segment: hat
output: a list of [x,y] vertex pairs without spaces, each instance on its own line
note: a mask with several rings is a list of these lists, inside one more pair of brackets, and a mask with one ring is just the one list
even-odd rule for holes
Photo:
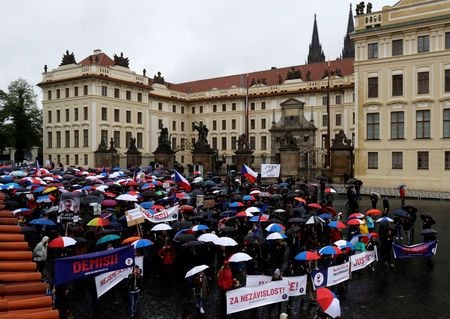
[[44,236],[41,241],[44,243],[48,242],[49,241],[49,237],[48,236]]
[[275,268],[274,275],[279,276],[280,276],[281,272],[280,274],[280,269],[277,268],[276,270]]
[[283,312],[283,313],[280,314],[279,318],[282,319],[287,319],[288,318],[288,314],[287,314]]

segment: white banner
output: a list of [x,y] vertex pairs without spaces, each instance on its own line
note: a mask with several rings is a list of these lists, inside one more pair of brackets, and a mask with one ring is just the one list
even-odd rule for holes
[[[286,301],[290,297],[304,295],[306,292],[306,285],[307,277],[305,276],[286,277],[282,280],[278,281],[272,281],[267,283],[263,283],[256,286],[236,289],[227,291],[226,295],[227,301],[227,314],[233,313],[266,305],[278,302]],[[262,283],[268,276],[251,276],[259,281],[252,281],[251,284],[259,282],[260,278]]]
[[322,269],[315,270],[311,273],[311,277],[313,282],[314,288],[323,287],[327,287],[335,285],[350,279],[350,261],[342,264]]
[[144,218],[153,223],[159,223],[163,222],[176,221],[178,220],[178,216],[179,206],[177,205],[175,206],[174,206],[159,212],[153,215],[149,213],[144,213]]
[[246,278],[246,287],[253,287],[270,282],[271,282],[272,277],[271,276],[259,275],[247,275]]
[[261,164],[261,177],[264,178],[278,178],[280,174],[280,172],[281,164]]
[[[115,286],[128,276],[132,271],[132,266],[127,268],[121,269],[101,274],[95,277],[96,289],[98,298]],[[141,269],[141,273],[143,276],[143,256],[135,256],[135,265],[138,265]]]
[[372,250],[374,251],[367,251],[363,252],[350,256],[351,270],[352,272],[358,270],[365,268],[370,264],[377,260],[377,254],[376,250]]

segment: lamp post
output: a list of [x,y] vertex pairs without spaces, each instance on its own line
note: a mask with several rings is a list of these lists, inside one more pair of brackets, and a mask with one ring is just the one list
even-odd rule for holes
[[329,176],[331,172],[331,138],[330,125],[331,121],[330,106],[330,78],[331,76],[330,63],[328,60],[328,74],[327,95],[327,106],[326,104],[327,112],[327,140],[326,144],[327,152],[327,161],[326,166],[328,167],[329,171]]

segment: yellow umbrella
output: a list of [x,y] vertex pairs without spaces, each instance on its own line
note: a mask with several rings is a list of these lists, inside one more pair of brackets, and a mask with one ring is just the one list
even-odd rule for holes
[[43,194],[47,194],[52,192],[58,190],[58,188],[54,186],[52,186],[47,188],[41,193]]

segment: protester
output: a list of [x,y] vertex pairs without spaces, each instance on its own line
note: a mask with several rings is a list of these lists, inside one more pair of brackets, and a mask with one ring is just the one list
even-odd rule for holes
[[137,311],[137,305],[139,298],[141,290],[142,285],[142,281],[141,270],[137,264],[133,268],[132,273],[128,276],[127,280],[128,294],[128,299],[129,311],[130,318],[135,318]]
[[204,307],[205,301],[209,293],[209,286],[204,272],[201,272],[196,274],[193,278],[192,283],[192,287],[195,305],[197,309],[201,314],[205,313]]
[[33,250],[32,257],[33,255],[33,259],[37,264],[37,270],[43,274],[44,274],[44,270],[47,258],[47,248],[49,240],[49,236],[44,236],[42,239],[36,246]]

